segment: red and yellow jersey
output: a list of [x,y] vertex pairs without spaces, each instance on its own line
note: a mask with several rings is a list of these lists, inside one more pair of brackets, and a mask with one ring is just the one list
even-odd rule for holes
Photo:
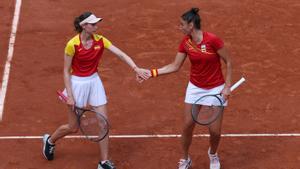
[[222,73],[220,57],[217,52],[220,48],[221,49],[224,45],[223,41],[215,35],[211,33],[207,32],[203,32],[203,39],[200,44],[196,44],[192,40],[190,36],[185,36],[180,45],[178,50],[179,52],[187,54],[189,58],[191,63],[190,78],[190,82],[197,86],[201,88],[208,89],[213,88],[225,83],[224,78]]
[[67,44],[65,48],[65,54],[68,56],[73,57],[72,62],[72,75],[79,76],[89,76],[96,72],[98,67],[99,61],[102,56],[103,52],[105,48],[109,48],[112,44],[109,40],[102,36],[101,35],[95,34],[92,36],[93,40],[93,44],[92,44],[91,48],[87,49],[84,48],[81,41],[80,36],[80,34],[78,34],[70,40]]

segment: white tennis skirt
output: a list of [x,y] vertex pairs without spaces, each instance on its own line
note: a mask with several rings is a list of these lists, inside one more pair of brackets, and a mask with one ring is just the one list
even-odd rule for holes
[[[71,85],[74,98],[76,106],[80,107],[84,107],[88,105],[93,106],[100,106],[106,104],[107,102],[105,91],[101,80],[98,74],[99,73],[95,73],[90,76],[85,77],[81,77],[72,75],[71,78]],[[67,95],[66,89],[62,92],[66,95]]]
[[[207,95],[220,94],[225,85],[226,84],[223,84],[214,88],[210,89],[206,89],[200,88],[196,86],[190,82],[189,82],[186,90],[185,103],[192,104],[194,104],[197,100],[203,96]],[[203,100],[203,103],[198,103],[196,104],[208,105],[213,104],[212,101],[213,100]],[[227,101],[222,105],[227,106]]]

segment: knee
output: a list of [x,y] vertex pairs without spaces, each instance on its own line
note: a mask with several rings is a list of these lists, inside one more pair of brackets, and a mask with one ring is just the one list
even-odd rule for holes
[[77,133],[78,131],[78,126],[76,125],[68,125],[67,129],[69,133]]
[[78,132],[78,128],[72,128],[70,131],[70,133],[77,133]]
[[192,122],[186,122],[185,124],[184,122],[183,128],[183,132],[192,132],[194,128],[195,124]]

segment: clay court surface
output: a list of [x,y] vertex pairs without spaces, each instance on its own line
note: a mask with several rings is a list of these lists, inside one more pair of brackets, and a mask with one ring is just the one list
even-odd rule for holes
[[[203,22],[203,30],[213,32],[223,39],[232,56],[234,69],[233,74],[233,81],[237,81],[243,75],[248,81],[235,91],[231,97],[230,104],[225,113],[222,134],[255,134],[268,133],[272,134],[293,133],[300,133],[300,77],[300,11],[300,2],[296,0],[216,0],[212,1],[152,0],[114,0],[88,1],[74,0],[70,1],[56,0],[41,1],[37,0],[22,0],[20,15],[3,114],[3,120],[0,124],[0,169],[95,169],[98,161],[98,145],[82,139],[64,139],[57,143],[55,161],[47,162],[42,155],[42,143],[40,138],[32,139],[2,139],[6,136],[41,136],[45,133],[51,133],[61,124],[67,122],[67,109],[57,98],[55,91],[64,87],[62,75],[63,61],[63,52],[66,42],[75,35],[72,24],[74,17],[85,11],[91,11],[105,19],[99,25],[99,32],[132,57],[140,67],[151,68],[162,66],[173,61],[179,43],[183,35],[178,28],[179,18],[182,13],[194,6],[199,7]],[[133,71],[108,51],[106,51],[100,63],[99,70],[108,98],[109,117],[111,124],[111,135],[125,135],[180,134],[182,122],[185,90],[188,80],[190,63],[187,59],[180,71],[174,74],[149,80],[142,84],[137,84]],[[300,161],[300,136],[275,137],[256,137],[222,137],[219,153],[223,169],[298,169]],[[151,169],[155,168],[166,169],[176,168],[178,160],[181,156],[180,138],[111,138],[110,147],[110,155],[118,169]],[[15,7],[15,0],[0,0],[1,17],[0,38],[0,75],[2,79]],[[191,154],[194,169],[208,168],[209,164],[207,155],[208,137],[196,137],[191,147]],[[207,134],[206,128],[198,125],[194,134]]]

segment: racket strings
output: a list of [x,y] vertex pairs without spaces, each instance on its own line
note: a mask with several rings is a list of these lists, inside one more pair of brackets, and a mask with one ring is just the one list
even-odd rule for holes
[[215,105],[207,106],[206,105],[202,106],[199,110],[199,115],[198,115],[200,119],[205,119],[203,120],[212,118],[223,110],[222,109],[220,106],[213,106]]
[[107,122],[104,116],[100,115],[100,113],[90,112],[91,111],[86,111],[80,118],[79,124],[80,122],[80,128],[83,134],[89,139],[93,141],[99,141],[101,140],[107,135],[109,127]]
[[218,96],[212,95],[207,95],[209,96],[205,96],[197,100],[198,101],[194,103],[192,107],[192,117],[194,121],[202,125],[206,125],[210,124],[216,120],[223,111],[224,106],[223,108],[222,98],[221,100]]

